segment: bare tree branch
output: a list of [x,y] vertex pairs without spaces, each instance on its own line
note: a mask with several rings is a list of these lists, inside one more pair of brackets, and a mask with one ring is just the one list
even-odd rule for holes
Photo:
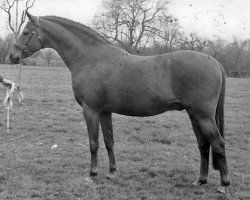
[[[12,21],[11,10],[14,5],[15,1],[14,0],[11,4],[9,1],[10,0],[4,0],[6,1],[2,3],[1,8],[3,11],[7,13],[8,17],[8,23],[9,27],[14,34],[15,36],[15,30],[12,24],[11,23]],[[7,2],[7,6],[6,4]]]
[[[26,11],[27,11],[34,6],[35,0],[32,1],[30,0],[27,0],[26,3]],[[29,6],[30,1],[31,1],[31,4]]]
[[[106,10],[100,15],[96,15],[93,24],[97,30],[103,33],[110,33],[109,37],[123,47],[126,46],[125,50],[126,49],[130,52],[136,52],[140,45],[147,41],[148,41],[148,36],[153,36],[157,31],[157,18],[165,8],[167,4],[163,4],[162,1],[158,1],[158,4],[154,3],[150,0],[106,0],[104,5]],[[112,29],[113,31],[109,30]],[[102,22],[105,21],[105,23]]]
[[[26,14],[23,10],[21,17],[18,16],[12,17],[15,15],[13,8],[15,4],[15,3],[20,2],[25,2],[25,9],[28,10],[34,6],[35,0],[25,0],[21,1],[17,0],[3,0],[1,4],[0,9],[1,9],[6,13],[8,17],[7,22],[8,20],[8,25],[11,31],[14,35],[16,39],[19,35],[21,29],[24,23],[25,23]],[[13,17],[15,20],[15,17],[18,17],[19,19],[19,23],[16,28],[13,21]]]
[[195,33],[190,33],[189,35],[185,35],[185,33],[180,39],[180,44],[182,49],[188,50],[201,51],[207,46],[211,43],[211,41],[205,38],[203,38],[199,36]]

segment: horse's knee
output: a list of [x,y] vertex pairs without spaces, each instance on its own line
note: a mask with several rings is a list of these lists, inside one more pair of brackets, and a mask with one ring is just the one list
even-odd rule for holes
[[209,146],[205,148],[200,148],[200,155],[204,157],[209,157],[209,150],[210,150]]
[[97,152],[99,148],[99,144],[93,143],[95,142],[90,142],[90,152],[92,153],[96,153]]
[[114,143],[112,142],[107,142],[106,141],[105,146],[107,150],[108,151],[113,150]]
[[198,147],[201,153],[207,154],[205,153],[209,152],[210,147],[210,143],[206,140],[206,142],[204,138],[204,141],[202,141],[198,142]]

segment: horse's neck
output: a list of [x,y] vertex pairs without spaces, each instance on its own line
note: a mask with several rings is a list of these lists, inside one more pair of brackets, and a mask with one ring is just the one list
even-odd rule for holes
[[93,55],[95,55],[94,50],[98,48],[98,42],[93,43],[95,44],[91,44],[87,41],[87,36],[82,38],[80,38],[76,37],[73,33],[63,27],[59,25],[49,23],[46,25],[45,23],[42,29],[46,35],[46,47],[52,48],[56,50],[70,70],[71,72],[73,68],[73,67],[79,63],[80,61],[82,65],[82,63],[85,60],[92,58],[94,59]]

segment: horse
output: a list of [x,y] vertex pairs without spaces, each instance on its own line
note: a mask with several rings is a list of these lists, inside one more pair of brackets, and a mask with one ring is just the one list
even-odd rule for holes
[[213,168],[219,170],[221,182],[218,191],[225,192],[226,186],[230,185],[225,151],[224,116],[224,105],[226,76],[222,65],[212,57],[202,53],[187,50],[152,56],[143,56],[133,55],[111,43],[104,37],[89,27],[77,22],[64,18],[53,16],[46,16],[40,17],[34,16],[27,12],[28,21],[18,39],[11,49],[9,58],[12,63],[19,63],[21,59],[31,56],[35,52],[44,48],[52,48],[56,50],[71,72],[73,92],[76,100],[82,108],[87,127],[89,146],[91,156],[90,177],[96,176],[98,171],[99,124],[100,122],[109,159],[109,171],[108,178],[113,178],[117,169],[114,153],[114,144],[112,120],[112,113],[122,114],[122,115],[143,117],[156,115],[171,110],[187,110],[197,141],[201,159],[200,166],[200,176],[193,184],[197,186],[207,183],[208,179],[209,158],[210,146],[212,151]]

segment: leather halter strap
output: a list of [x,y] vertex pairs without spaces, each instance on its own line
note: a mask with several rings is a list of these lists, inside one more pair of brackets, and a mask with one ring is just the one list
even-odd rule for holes
[[[37,30],[33,30],[31,33],[31,34],[26,45],[22,44],[16,43],[13,45],[22,50],[21,54],[25,56],[28,56],[29,53],[33,53],[29,48],[28,46],[30,42],[34,35],[36,36],[36,37],[39,41],[42,49],[44,49],[42,42],[41,37],[38,35]],[[35,26],[38,28],[38,25]]]

